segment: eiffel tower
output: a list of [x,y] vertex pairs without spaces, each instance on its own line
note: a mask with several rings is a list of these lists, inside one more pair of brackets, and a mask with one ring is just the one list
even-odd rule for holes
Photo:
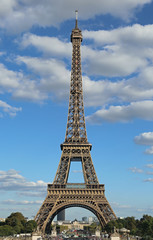
[[[117,219],[110,205],[105,196],[104,184],[99,184],[94,167],[90,153],[92,146],[88,141],[86,131],[84,111],[83,98],[82,78],[81,67],[81,56],[80,49],[82,40],[83,40],[81,31],[78,27],[77,10],[76,15],[75,27],[72,31],[71,35],[72,49],[72,60],[71,77],[70,88],[69,105],[67,125],[65,140],[61,147],[62,153],[59,165],[54,179],[53,184],[48,184],[48,191],[47,196],[39,210],[35,218],[38,228],[39,232],[45,233],[45,231],[51,223],[54,217],[62,211],[70,207],[82,207],[89,210],[94,213],[97,217],[102,227],[104,227],[111,219]],[[68,179],[71,162],[82,162],[82,167],[84,179],[84,183],[68,183]]]

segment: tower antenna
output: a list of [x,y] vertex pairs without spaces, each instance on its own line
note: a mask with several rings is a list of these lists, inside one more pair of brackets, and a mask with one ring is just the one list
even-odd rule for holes
[[77,30],[78,26],[78,10],[75,10],[76,16],[76,23],[75,27]]

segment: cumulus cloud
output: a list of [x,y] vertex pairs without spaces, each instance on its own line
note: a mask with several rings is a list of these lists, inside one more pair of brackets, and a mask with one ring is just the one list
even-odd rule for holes
[[136,144],[143,145],[152,146],[144,151],[146,152],[144,153],[149,154],[153,154],[153,132],[144,132],[146,133],[141,133],[140,135],[135,137],[134,140]]
[[105,108],[101,108],[103,109],[99,110],[92,115],[91,116],[87,116],[87,121],[89,121],[91,123],[99,123],[99,124],[107,121],[108,122],[127,122],[137,118],[148,120],[153,120],[153,110],[152,112],[153,106],[153,101],[143,101],[141,102],[133,102],[126,106],[125,105],[121,106],[111,106],[107,109]]
[[[12,62],[18,64],[18,68],[22,69],[23,63],[31,73],[25,73],[22,71],[15,71],[8,69],[4,64],[0,64],[0,83],[1,93],[8,93],[14,97],[12,98],[18,99],[22,99],[27,101],[31,101],[40,103],[43,102],[50,97],[62,100],[66,98],[68,99],[69,91],[70,71],[66,69],[64,62],[53,58],[49,58],[45,59],[34,57],[18,56],[14,59],[13,57]],[[4,110],[2,111],[8,112],[13,115],[18,111],[21,111],[21,108],[14,108],[8,105],[5,102],[1,101],[0,106]]]
[[[90,74],[108,76],[108,77],[125,76],[141,70],[147,66],[149,59],[153,60],[153,33],[153,25],[148,25],[144,26],[137,24],[129,27],[125,27],[112,30],[102,31],[103,30],[95,31],[83,31],[83,37],[89,39],[94,39],[95,43],[89,47],[82,45],[82,55],[83,59],[87,61],[83,69],[86,73]],[[40,51],[46,54],[50,54],[56,56],[71,57],[71,46],[70,42],[63,42],[57,38],[53,37],[39,36],[32,34],[25,34],[22,39],[21,42],[22,47],[34,46]],[[97,44],[97,49],[95,48],[95,44]]]
[[[144,53],[144,50],[145,46],[150,47],[152,47],[153,43],[152,44],[153,32],[152,34],[153,24],[147,25],[134,24],[134,25],[119,28],[111,30],[107,30],[89,31],[87,30],[83,31],[83,37],[89,39],[93,39],[95,43],[99,46],[105,46],[106,49],[111,49],[110,47],[115,50],[112,46],[116,47],[115,46],[120,43],[121,48],[125,47],[124,48],[124,52],[128,52],[128,47],[134,51],[134,47],[136,47],[135,52],[136,53],[140,55]],[[142,46],[142,52],[137,49]]]
[[[20,64],[24,63],[30,71],[31,70],[35,75],[36,73],[36,78],[39,78],[39,86],[35,84],[33,89],[35,93],[36,89],[41,94],[38,94],[38,99],[42,96],[43,96],[47,98],[49,94],[52,95],[58,99],[62,99],[62,100],[66,97],[68,97],[69,92],[70,72],[70,71],[66,69],[64,62],[57,60],[53,58],[45,59],[30,57],[25,57],[17,56],[16,61]],[[14,94],[15,97],[21,97],[22,93],[19,96],[18,89]],[[22,87],[20,87],[19,92],[21,88]],[[24,90],[23,93],[24,95]],[[39,73],[39,77],[38,76]]]
[[[106,49],[100,50],[101,49],[96,50],[86,46],[82,46],[82,55],[84,60],[87,59],[86,67],[84,67],[84,71],[90,74],[102,75],[109,76],[124,76],[128,75],[137,70],[145,66],[146,66],[146,61],[144,57],[142,58],[132,52],[123,51],[124,47],[120,52],[118,48],[109,50],[105,48]],[[40,51],[50,56],[61,57],[66,57],[70,58],[72,50],[71,43],[63,42],[57,38],[53,37],[39,36],[32,34],[25,34],[22,39],[20,43],[22,47],[34,46]],[[138,50],[138,45],[137,48]],[[126,69],[125,67],[126,64]]]
[[[86,106],[100,107],[102,109],[87,117],[92,123],[96,122],[100,123],[104,121],[115,122],[119,121],[124,122],[132,121],[133,119],[140,118],[146,120],[152,120],[153,118],[151,109],[152,105],[153,91],[153,82],[152,78],[153,72],[152,64],[153,60],[153,25],[142,26],[137,24],[129,27],[120,28],[109,31],[100,31],[94,32],[84,31],[84,37],[88,39],[93,38],[96,44],[95,50],[92,44],[86,46],[82,45],[83,73],[83,79],[85,102]],[[0,86],[11,94],[15,98],[38,102],[42,102],[49,98],[62,101],[66,99],[68,100],[70,76],[70,65],[66,66],[64,62],[65,58],[70,59],[71,51],[71,44],[53,37],[39,36],[29,33],[23,35],[21,43],[22,47],[32,46],[43,53],[43,57],[17,56],[14,63],[18,63],[21,69],[26,67],[30,75],[24,74],[24,70],[17,72],[9,70],[3,65],[0,66],[2,75],[0,82]],[[97,81],[88,75],[99,74],[100,76]],[[153,149],[149,149],[146,153],[151,153]]]
[[[126,102],[146,100],[152,99],[153,95],[153,80],[152,82],[153,69],[151,65],[153,48],[153,25],[146,26],[136,25],[129,27],[121,28],[110,31],[104,31],[104,41],[99,32],[100,31],[94,32],[93,36],[98,35],[99,42],[101,43],[102,49],[98,45],[98,49],[95,49],[95,44],[87,47],[83,45],[82,48],[83,69],[84,75],[83,79],[84,81],[84,86],[85,98],[87,95],[88,101],[85,102],[90,106],[101,106],[104,104],[112,102]],[[42,52],[51,56],[60,57],[69,57],[71,53],[70,43],[63,42],[56,38],[39,36],[32,34],[25,34],[21,42],[22,46],[26,47],[31,45],[42,51]],[[100,79],[97,81],[92,80],[87,76],[92,75],[102,75],[103,80]],[[64,73],[63,66],[55,59],[53,60],[61,67],[60,71],[67,76],[66,71]],[[92,32],[84,32],[85,38],[89,38],[92,37]],[[42,59],[46,65],[47,69],[47,61]],[[113,78],[118,76],[118,79],[113,80]],[[51,77],[52,73],[48,70]],[[130,74],[136,75],[134,77]],[[32,62],[35,58],[31,59]],[[126,47],[125,44],[129,44]],[[37,71],[41,74],[39,70]]]
[[0,191],[19,191],[23,192],[24,191],[43,192],[46,190],[47,184],[41,180],[40,180],[36,182],[31,182],[26,180],[23,176],[19,174],[19,172],[13,169],[6,171],[0,171]]
[[17,1],[13,0],[8,0],[4,1],[6,0],[1,0],[0,16],[1,18],[6,16],[7,14],[11,14],[11,13],[13,9],[13,8],[17,6]]
[[[83,78],[84,82],[84,89],[86,104],[89,106],[101,106],[105,105],[109,103],[113,104],[113,103],[117,104],[118,103],[120,104],[126,102],[126,105],[128,102],[137,101],[148,100],[152,100],[153,92],[153,88],[151,88],[151,86],[145,86],[144,87],[145,83],[140,84],[141,80],[141,76],[139,76],[135,78],[131,78],[127,80],[124,79],[119,81],[112,81],[107,79],[103,80],[96,81],[92,80],[88,77],[84,76]],[[147,81],[146,84],[147,85]]]
[[125,27],[121,27],[113,30],[85,31],[83,33],[84,38],[89,39],[94,39],[94,49],[96,44],[98,50],[85,49],[86,54],[88,55],[89,61],[87,68],[90,74],[95,74],[107,76],[111,77],[112,76],[124,76],[129,75],[135,72],[141,72],[142,68],[144,68],[149,64],[148,62],[149,58],[152,62],[153,58],[153,25],[148,25],[144,26],[142,25],[137,24]]
[[2,90],[1,91],[5,89],[5,90],[7,89],[9,91],[18,87],[19,85],[19,80],[23,78],[23,74],[21,72],[17,72],[7,69],[4,65],[0,63],[0,86]]
[[149,147],[151,148],[146,149],[145,153],[148,154],[152,155],[153,153],[153,146]]
[[56,37],[40,36],[33,34],[28,33],[24,34],[22,39],[20,43],[19,43],[22,47],[26,48],[24,47],[32,46],[36,47],[39,51],[41,51],[46,54],[49,55],[57,57],[61,56],[66,57],[71,57],[72,51],[72,47],[71,43],[64,42],[60,40]]
[[87,61],[87,62],[84,68],[83,68],[86,73],[87,71],[89,75],[100,75],[110,77],[121,77],[129,75],[133,73],[133,72],[137,72],[141,70],[140,69],[145,67],[146,65],[147,67],[147,62],[144,56],[142,58],[137,55],[133,54],[133,52],[124,52],[117,48],[111,49],[109,50],[105,48],[106,49],[101,50],[97,49],[98,50],[93,50],[88,47],[84,47],[83,49],[82,47],[83,57],[88,60]]
[[153,145],[153,132],[147,132],[140,134],[140,135],[135,137],[134,140],[136,144],[145,145]]
[[134,1],[128,0],[124,1],[120,0],[112,1],[114,0],[102,0],[104,1],[96,0],[94,2],[91,0],[83,0],[85,1],[80,0],[76,1],[66,0],[65,1],[61,0],[53,1],[55,0],[44,0],[43,2],[39,0],[1,0],[0,21],[0,27],[6,29],[15,33],[23,31],[30,29],[34,25],[38,25],[44,27],[52,25],[52,26],[56,26],[65,20],[71,19],[74,15],[74,10],[77,9],[79,10],[79,18],[85,20],[101,14],[110,14],[116,17],[122,18],[127,21],[132,17],[135,10],[147,4],[151,3],[151,0],[141,0],[141,2],[138,0],[132,0]]
[[6,93],[6,92],[13,95],[13,97],[24,99],[32,101],[42,101],[47,98],[46,94],[42,91],[40,91],[39,86],[39,81],[34,80],[29,78],[29,76],[28,76],[19,70],[20,71],[15,71],[8,69],[7,68],[4,64],[0,64],[0,81],[1,93]]
[[[28,180],[17,171],[15,169],[11,169],[7,171],[0,171],[0,192],[1,196],[5,194],[7,196],[7,200],[6,198],[1,198],[0,205],[4,212],[8,212],[6,213],[9,214],[14,211],[20,211],[26,214],[28,213],[26,212],[30,212],[30,216],[35,214],[38,210],[37,208],[41,205],[47,193],[47,183],[41,180],[35,181],[30,181]],[[36,198],[36,200],[33,199]],[[7,206],[7,208],[4,207]]]

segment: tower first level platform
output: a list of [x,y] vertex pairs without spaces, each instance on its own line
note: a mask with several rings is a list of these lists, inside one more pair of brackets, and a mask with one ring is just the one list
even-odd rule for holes
[[102,227],[104,227],[110,220],[115,219],[117,219],[107,200],[104,194],[104,185],[102,184],[62,184],[64,185],[56,184],[48,184],[48,192],[47,196],[38,213],[36,217],[36,219],[38,226],[38,230],[44,233],[48,225],[50,225],[53,219],[61,210],[72,207],[81,207],[89,210],[94,213],[97,217]]

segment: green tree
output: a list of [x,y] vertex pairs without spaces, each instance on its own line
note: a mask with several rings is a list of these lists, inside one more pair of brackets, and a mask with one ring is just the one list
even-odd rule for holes
[[35,221],[33,220],[27,221],[25,217],[19,212],[15,212],[17,213],[13,213],[8,217],[7,217],[5,222],[2,224],[0,224],[0,236],[6,236],[10,235],[23,233],[28,232],[26,233],[31,233],[35,230],[36,230],[37,225]]
[[13,227],[6,225],[2,226],[0,226],[0,236],[9,236],[14,234],[15,232],[13,228]]
[[114,221],[111,221],[106,225],[104,230],[108,232],[106,233],[111,233],[114,227],[114,226],[119,229],[124,228],[122,227],[129,229],[131,235],[136,235],[142,237],[144,238],[142,239],[148,240],[151,238],[153,238],[153,217],[148,215],[143,215],[143,217],[139,220],[135,220],[135,218],[133,217],[129,217],[122,219],[118,219]]
[[138,228],[139,228],[141,232],[141,236],[146,237],[146,236],[150,236],[153,237],[153,217],[152,217],[148,215],[143,215],[143,216],[140,220],[138,224]]
[[113,232],[114,227],[118,227],[118,223],[116,219],[116,221],[114,220],[113,220],[109,222],[108,223],[105,227],[104,230],[105,231],[110,234],[111,233]]
[[25,217],[19,212],[15,212],[17,213],[12,213],[6,220],[6,225],[8,225],[12,227],[13,227],[13,228],[15,232],[15,233],[19,233],[24,232],[26,221]]
[[37,226],[37,223],[33,220],[31,220],[27,222],[25,227],[25,231],[28,233],[31,233],[36,230]]
[[129,229],[132,235],[134,234],[135,235],[137,230],[136,221],[134,217],[129,217],[125,218],[125,228]]
[[16,213],[12,213],[9,217],[6,218],[6,224],[11,226],[15,226],[20,222],[23,226],[26,222],[26,220],[25,217],[21,214],[23,213],[17,212]]

